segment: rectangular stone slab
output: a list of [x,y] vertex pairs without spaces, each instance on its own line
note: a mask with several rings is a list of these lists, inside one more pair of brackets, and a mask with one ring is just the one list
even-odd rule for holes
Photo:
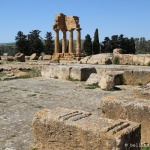
[[[57,108],[53,110],[44,110],[37,112],[33,121],[33,125],[34,139],[38,150],[106,150],[110,150],[114,149],[123,150],[127,148],[130,149],[130,145],[136,144],[136,145],[140,143],[140,124],[133,122],[121,120],[115,120],[100,118],[88,112],[77,110],[73,110],[62,108]],[[137,150],[141,148],[136,148]]]
[[139,101],[135,99],[137,98],[133,99],[126,100],[122,98],[123,99],[116,99],[112,100],[102,99],[102,108],[103,116],[112,119],[121,119],[133,121],[141,124],[141,140],[142,142],[146,142],[150,143],[150,105],[149,100],[145,100],[143,99],[140,101]]

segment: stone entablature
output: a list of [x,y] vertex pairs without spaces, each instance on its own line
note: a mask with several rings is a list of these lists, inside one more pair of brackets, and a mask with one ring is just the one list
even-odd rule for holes
[[80,55],[81,49],[81,34],[80,32],[81,30],[79,22],[79,17],[75,16],[67,16],[61,13],[56,15],[55,22],[53,26],[53,30],[55,31],[55,48],[54,53],[57,54],[55,53],[60,53],[59,46],[59,31],[62,31],[63,35],[62,44],[62,53],[66,53],[66,48],[67,46],[66,41],[67,37],[66,36],[66,32],[69,31],[69,49],[68,53],[72,54],[73,52],[74,54],[73,47],[73,32],[76,28],[76,36],[77,34],[76,41],[76,55]]

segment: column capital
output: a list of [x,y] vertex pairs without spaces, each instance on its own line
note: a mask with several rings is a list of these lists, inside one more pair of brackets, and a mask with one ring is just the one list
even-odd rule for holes
[[76,31],[78,31],[82,30],[82,28],[76,28]]
[[54,31],[57,32],[61,29],[55,28]]

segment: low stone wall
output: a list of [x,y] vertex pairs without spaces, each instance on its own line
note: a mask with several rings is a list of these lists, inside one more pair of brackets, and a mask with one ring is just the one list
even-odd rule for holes
[[81,62],[79,63],[84,64],[112,64],[129,65],[135,65],[146,66],[150,66],[150,54],[140,54],[136,55],[132,54],[127,54],[111,53],[103,53],[99,54],[90,56],[87,56],[79,61]]
[[62,79],[65,80],[69,79],[71,80],[86,81],[89,77],[91,73],[96,73],[96,69],[94,67],[74,66],[56,65],[52,65],[50,66],[43,66],[41,73],[43,77],[54,78]]
[[141,102],[141,98],[139,101],[137,98],[132,98],[124,99],[126,98],[119,99],[118,98],[111,100],[107,99],[103,99],[102,102],[102,108],[103,116],[112,119],[121,119],[128,120],[136,122],[141,123],[141,130],[142,142],[146,142],[150,143],[150,123],[149,125],[150,119],[150,108],[149,101],[147,100],[142,100]]
[[124,84],[131,85],[145,85],[149,83],[150,81],[150,72],[149,70],[145,71],[147,70],[125,70],[123,75],[124,81],[123,80]]
[[135,145],[140,145],[140,124],[128,121],[118,120],[114,121],[109,119],[99,118],[87,112],[82,111],[78,110],[72,110],[61,108],[57,108],[53,110],[45,110],[37,112],[35,117],[33,121],[33,125],[34,139],[38,150],[54,150],[58,149],[65,150],[76,150],[74,149],[82,150],[97,150],[116,149],[121,149],[119,150],[127,149],[129,150],[132,149],[140,150],[140,147],[136,147],[134,148],[130,146]]

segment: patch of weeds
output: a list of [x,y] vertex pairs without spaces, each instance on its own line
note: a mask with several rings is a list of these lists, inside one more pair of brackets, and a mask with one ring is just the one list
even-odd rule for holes
[[32,77],[29,75],[21,75],[19,78],[23,79],[30,78]]
[[145,146],[140,149],[142,150],[150,150],[150,146]]
[[102,108],[100,107],[98,107],[97,110],[102,110]]
[[38,94],[34,93],[32,94],[28,94],[29,97],[34,97]]
[[41,70],[32,70],[31,73],[31,77],[37,77],[41,76]]
[[73,79],[75,78],[68,77],[67,80],[72,81],[80,81],[77,79]]
[[33,107],[37,108],[41,108],[39,109],[44,108],[43,106],[39,105],[38,105]]
[[31,150],[38,150],[38,148],[34,147],[36,148],[32,148]]
[[54,76],[54,79],[58,79],[58,77],[56,76]]
[[9,135],[11,136],[7,137],[7,140],[11,139],[17,136],[15,135]]
[[5,101],[0,101],[0,103],[8,103]]
[[138,84],[140,86],[142,86],[143,85],[141,81],[139,81]]
[[98,83],[95,84],[87,85],[86,84],[85,89],[93,89],[100,88],[100,85],[99,87]]
[[115,57],[114,56],[113,63],[113,64],[118,65],[120,64],[119,58]]
[[18,90],[18,88],[16,87],[10,87],[10,89],[14,90]]
[[115,87],[111,89],[106,90],[109,91],[120,91],[121,89],[117,87]]

